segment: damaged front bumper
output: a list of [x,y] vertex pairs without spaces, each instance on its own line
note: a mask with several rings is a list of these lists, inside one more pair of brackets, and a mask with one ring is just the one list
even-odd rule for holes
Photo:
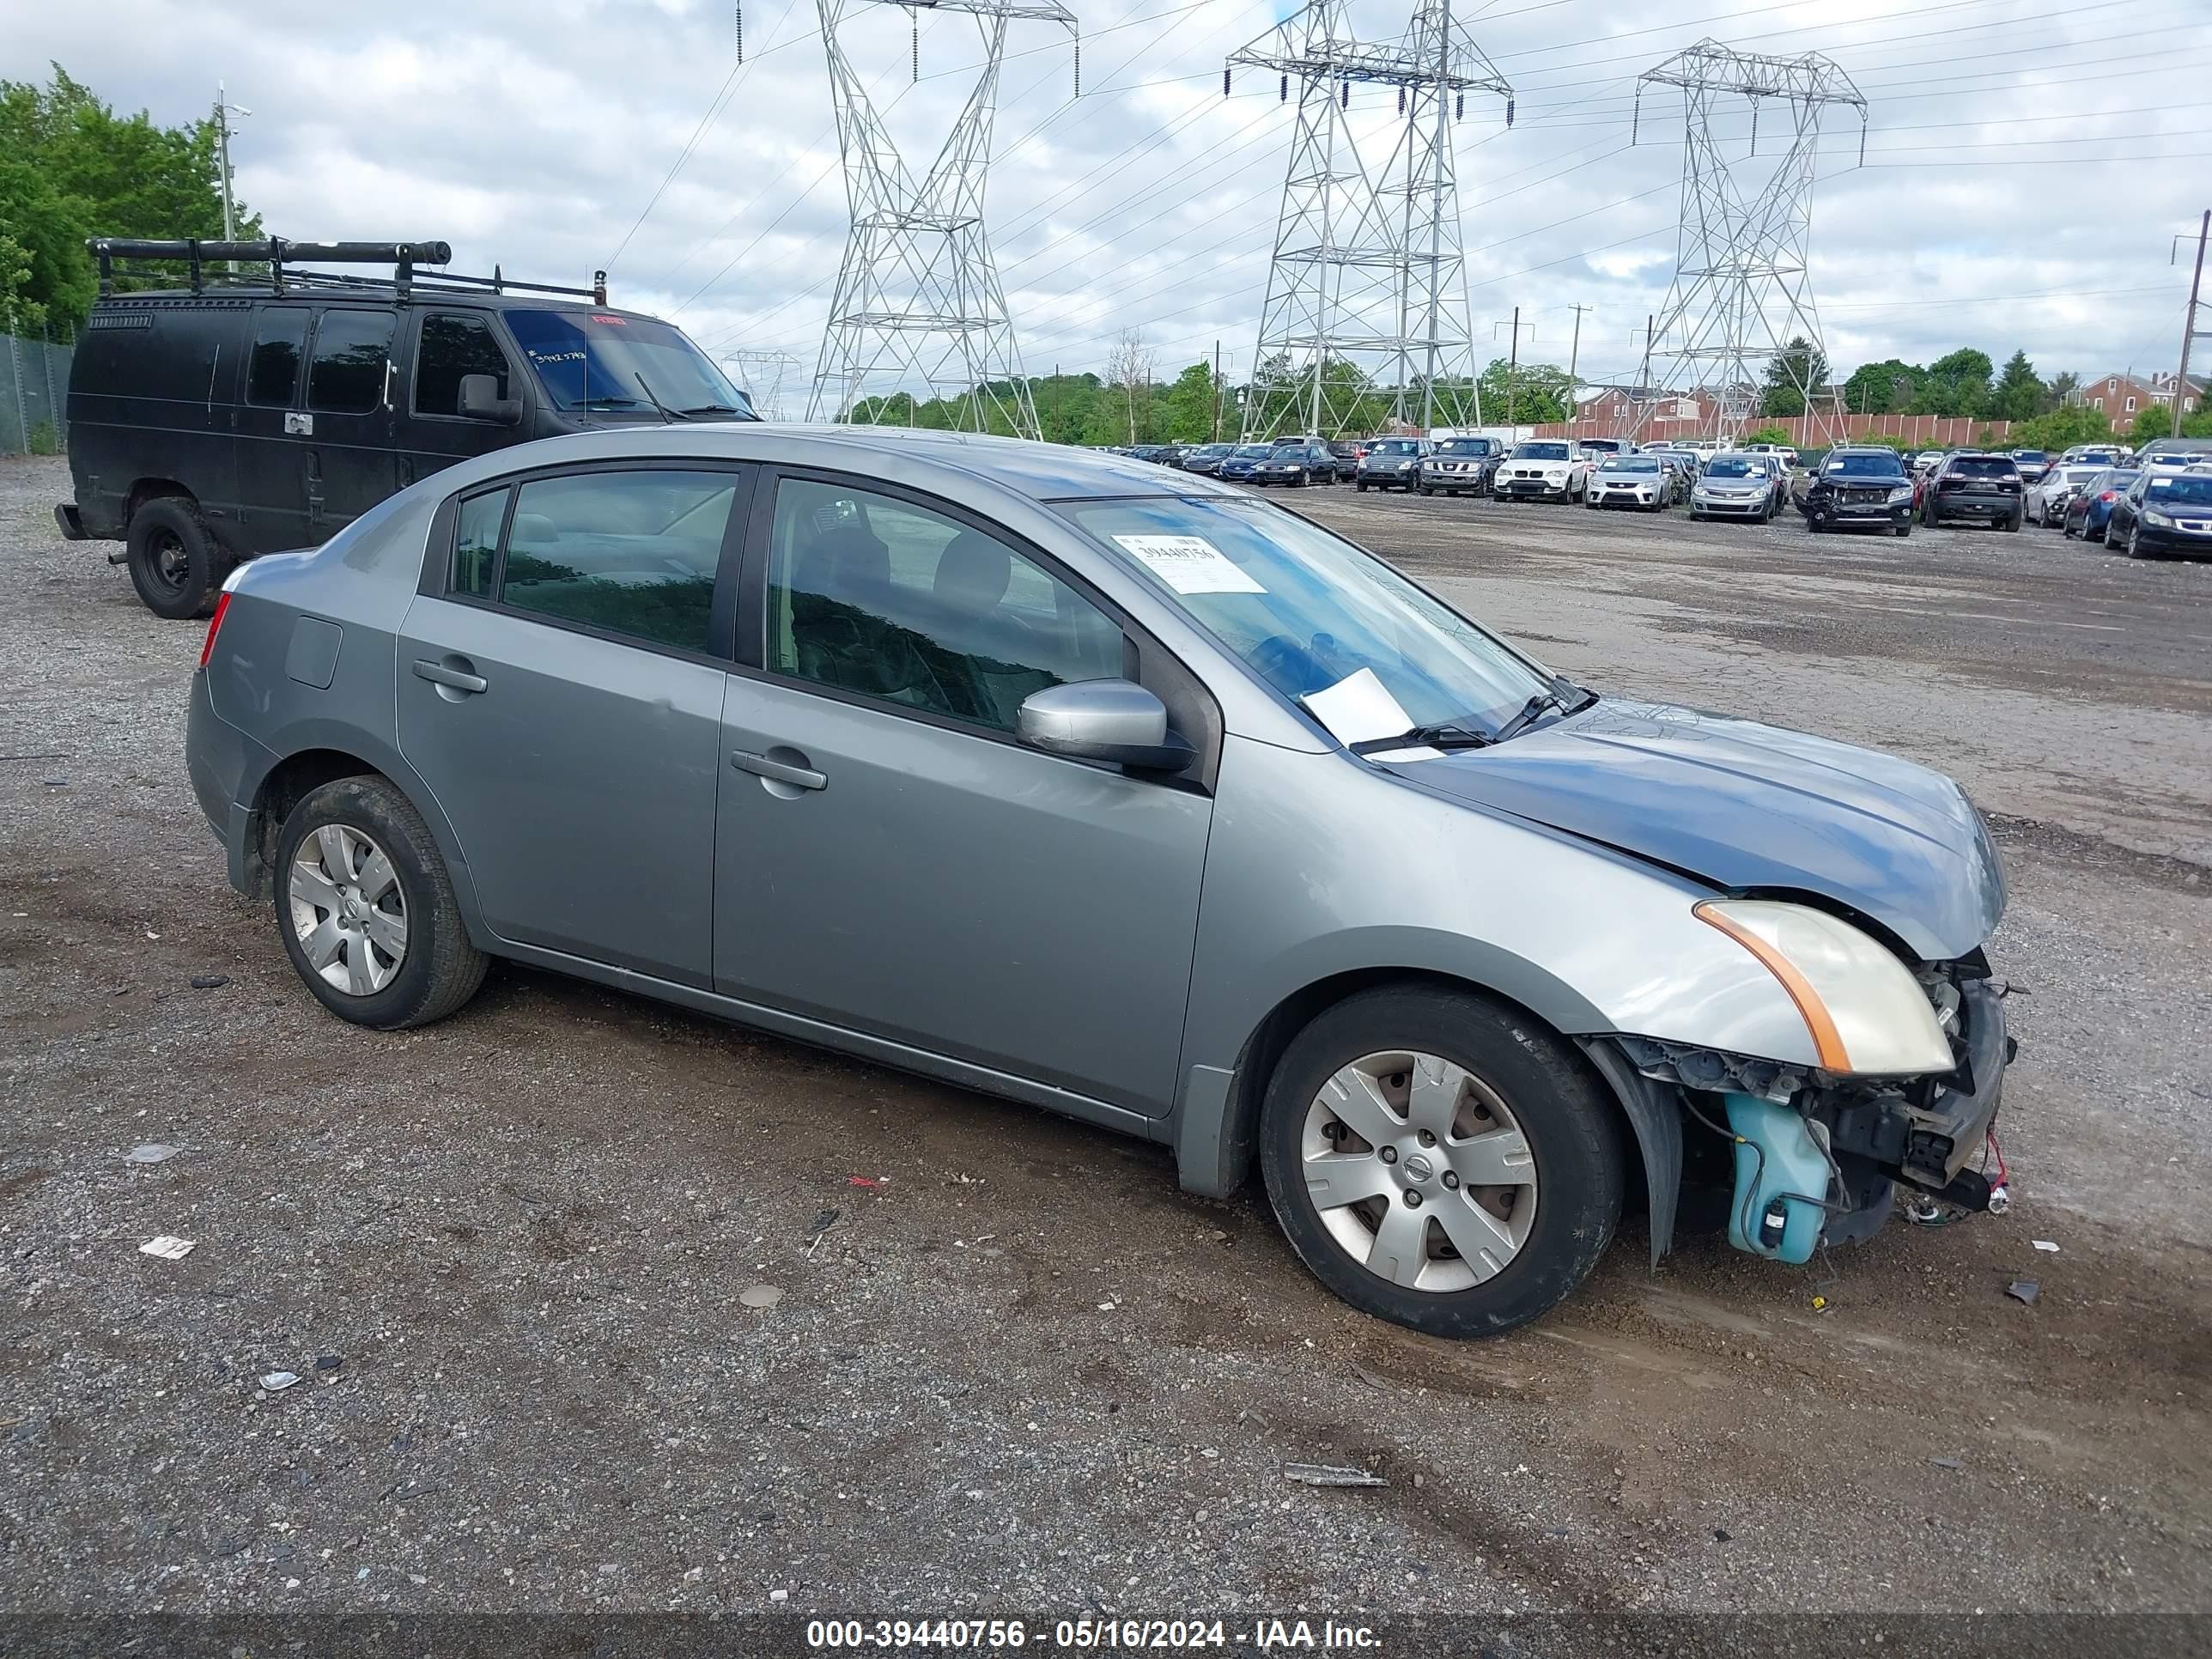
[[[1728,1236],[1736,1248],[1788,1262],[1807,1261],[1819,1246],[1867,1239],[1887,1220],[1899,1182],[1974,1212],[1990,1207],[1991,1188],[1983,1173],[1967,1167],[1986,1144],[2001,1104],[2003,1076],[2018,1047],[2007,1030],[2002,988],[1978,968],[1940,974],[1932,988],[1958,1062],[1951,1073],[1907,1080],[1841,1079],[1802,1067],[1628,1036],[1613,1039],[1609,1054],[1583,1044],[1625,1102],[1651,1177],[1653,1261],[1670,1249],[1676,1211],[1690,1185],[1726,1186]],[[1725,1167],[1712,1161],[1717,1139],[1729,1153]]]

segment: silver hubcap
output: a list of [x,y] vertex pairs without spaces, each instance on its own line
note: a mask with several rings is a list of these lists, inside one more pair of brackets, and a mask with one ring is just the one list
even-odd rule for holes
[[387,987],[404,963],[409,933],[404,900],[391,861],[370,837],[349,825],[323,825],[301,842],[291,867],[288,887],[293,927],[308,964],[331,987],[350,995],[368,996]]
[[1466,1289],[1496,1276],[1518,1255],[1534,1224],[1539,1176],[1526,1139],[1496,1091],[1462,1067],[1436,1054],[1390,1050],[1365,1055],[1342,1068],[1323,1085],[1309,1109],[1300,1141],[1307,1191],[1332,1239],[1365,1268],[1403,1288],[1437,1293]]

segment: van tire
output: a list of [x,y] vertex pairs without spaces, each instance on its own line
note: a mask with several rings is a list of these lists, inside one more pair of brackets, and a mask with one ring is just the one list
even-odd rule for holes
[[185,620],[209,616],[229,563],[189,497],[160,497],[143,503],[131,516],[126,532],[126,563],[138,596],[149,611],[167,620]]

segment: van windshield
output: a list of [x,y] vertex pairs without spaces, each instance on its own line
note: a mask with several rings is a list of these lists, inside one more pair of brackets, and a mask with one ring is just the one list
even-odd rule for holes
[[555,404],[562,410],[632,410],[655,416],[654,401],[678,416],[709,419],[757,420],[747,399],[696,346],[676,328],[656,319],[580,311],[516,309],[505,312],[504,319]]

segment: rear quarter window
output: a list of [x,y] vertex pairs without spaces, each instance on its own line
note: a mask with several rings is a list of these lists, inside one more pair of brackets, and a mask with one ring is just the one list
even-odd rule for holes
[[229,398],[243,346],[247,313],[244,308],[146,307],[96,310],[79,343],[72,370],[72,389],[92,394],[203,403]]

